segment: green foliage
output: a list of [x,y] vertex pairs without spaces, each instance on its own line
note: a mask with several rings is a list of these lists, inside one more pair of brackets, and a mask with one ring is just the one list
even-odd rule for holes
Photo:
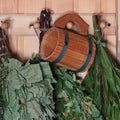
[[[53,90],[52,83],[56,82],[55,81],[53,77],[48,63],[46,62],[42,62],[38,64],[30,64],[28,61],[24,66],[20,61],[13,59],[9,59],[9,63],[7,65],[8,69],[7,67],[8,72],[6,78],[4,78],[4,79],[1,86],[2,90],[3,104],[4,102],[3,109],[3,116],[2,114],[3,120],[48,120],[52,120],[54,116],[55,118],[55,114],[53,111],[54,107],[53,94]],[[46,73],[45,73],[42,71],[46,71]]]
[[119,116],[120,110],[120,71],[116,66],[115,62],[109,57],[106,51],[106,48],[103,46],[102,41],[103,38],[101,32],[99,31],[101,31],[97,23],[95,15],[93,18],[95,34],[96,52],[96,56],[94,62],[94,63],[90,69],[88,74],[84,81],[85,88],[87,92],[88,92],[90,96],[93,100],[94,102],[100,110],[102,115],[104,115],[104,119],[113,120],[120,120],[120,114]]
[[5,79],[8,73],[8,66],[7,68],[5,61],[3,65],[3,63],[0,64],[0,120],[2,120],[3,112],[3,104],[4,106],[3,102],[2,89],[3,80]]
[[84,95],[83,93],[83,89],[77,81],[77,80],[74,79],[74,74],[70,71],[67,70],[67,69],[60,67],[55,69],[55,73],[57,81],[54,88],[55,88],[54,93],[55,103],[56,103],[55,105],[57,117],[56,119],[59,120],[102,120],[102,116],[101,116],[99,111],[91,98]]

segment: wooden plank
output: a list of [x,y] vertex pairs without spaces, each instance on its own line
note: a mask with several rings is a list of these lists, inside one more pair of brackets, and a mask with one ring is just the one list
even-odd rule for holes
[[99,13],[100,11],[100,0],[91,0],[93,1],[89,0],[74,0],[74,10],[75,12],[84,13]]
[[16,39],[18,39],[17,46],[17,50],[16,53],[18,54],[16,54],[19,59],[22,60],[24,59],[24,40],[22,36],[21,36]]
[[9,42],[10,54],[12,54],[13,57],[15,57],[17,53],[18,45],[18,41],[17,36],[9,36]]
[[[105,27],[104,32],[105,35],[115,35],[116,33],[116,15],[114,14],[102,14],[102,20],[107,22],[108,23],[108,26]],[[110,24],[110,27],[109,25]]]
[[39,41],[35,39],[37,39],[36,36],[18,36],[18,40],[17,51],[18,58],[23,61],[27,60],[27,59],[31,58],[32,54],[34,53],[38,53],[39,47]]
[[116,40],[117,42],[116,37],[115,35],[110,35],[112,36],[108,35],[106,37],[107,43],[107,47],[109,52],[114,59],[116,59],[116,53],[117,55],[116,50]]
[[89,26],[89,30],[88,28],[89,34],[94,34],[94,30],[93,25],[92,15],[87,15],[83,14],[81,15],[80,13],[80,15],[83,19]]
[[19,4],[18,13],[24,13],[22,14],[27,13],[40,13],[40,12],[44,7],[45,9],[45,0],[19,0]]
[[35,33],[32,27],[30,29],[29,27],[30,23],[34,22],[34,20],[35,22],[38,16],[36,15],[25,15],[21,14],[19,15],[0,15],[0,21],[8,18],[11,20],[11,26],[9,30],[9,34],[12,35],[35,35]]
[[[6,18],[10,18],[12,22],[11,27],[9,30],[9,34],[12,35],[16,35],[21,36],[21,35],[25,36],[30,35],[35,35],[35,32],[33,28],[31,28],[33,27],[29,28],[30,23],[36,21],[37,17],[39,17],[39,15],[37,14],[30,14],[22,15],[24,14],[20,14],[18,15],[0,15],[0,21],[6,19]],[[104,30],[105,34],[108,35],[112,35],[116,34],[116,18],[115,14],[103,14],[103,18],[101,19],[105,20],[111,24],[111,26],[110,27],[106,27]],[[84,20],[88,23],[90,27],[89,26],[89,31],[92,35],[93,33],[93,27],[92,14],[79,14],[83,19]],[[63,15],[64,14],[52,14],[52,24],[53,24],[55,20]]]
[[17,7],[18,9],[18,0],[8,0],[10,1],[6,0],[0,0],[0,14],[6,14],[11,13],[9,14],[13,13],[17,13],[18,11]]
[[11,38],[10,37],[9,43],[10,41],[10,51],[13,57],[14,57],[22,61],[26,61],[27,59],[31,58],[32,54],[34,53],[38,53],[39,51],[39,41],[36,36],[15,36]]
[[118,26],[117,37],[118,41],[117,42],[117,58],[120,64],[120,1],[118,0],[117,3],[118,3],[117,6],[118,4],[117,9],[118,7],[117,11],[117,15],[118,19],[117,22]]
[[20,41],[21,39],[24,40],[24,58],[28,58],[27,59],[32,57],[32,54],[37,53],[39,53],[39,41],[37,37],[38,36],[25,36],[22,38],[23,37],[18,37]]
[[116,0],[101,0],[101,12],[104,13],[116,13]]
[[[10,15],[12,16],[6,15],[0,15],[0,21],[5,19],[10,18],[11,20],[11,24],[12,22],[10,29],[9,28],[9,33],[10,35],[14,35],[15,37],[15,35],[22,36],[22,35],[24,36],[31,35],[35,35],[35,32],[33,28],[31,28],[33,27],[29,28],[29,24],[32,22],[36,21],[37,17],[40,17],[36,15],[38,14],[33,15],[29,14],[30,15],[25,15],[21,14],[19,15]],[[89,28],[92,33],[93,33],[92,17],[91,15],[82,15],[84,14],[80,15],[90,26]],[[55,20],[62,16],[64,14],[53,14],[52,17],[52,25],[54,24]]]
[[67,13],[65,12],[73,11],[73,0],[58,0],[60,1],[56,0],[46,0],[46,7],[51,9],[53,12],[54,13]]
[[[12,16],[6,15],[0,15],[0,21],[1,21],[8,18],[11,20],[11,26],[9,30],[9,34],[12,35],[19,35],[17,36],[22,35],[24,36],[25,35],[35,35],[35,32],[33,28],[31,28],[33,27],[29,28],[30,23],[34,22],[35,20],[36,22],[37,17],[40,17],[36,15],[24,15],[20,14],[22,15],[10,15]],[[60,14],[56,16],[51,17],[53,18],[52,21],[52,25],[54,22],[61,14]]]

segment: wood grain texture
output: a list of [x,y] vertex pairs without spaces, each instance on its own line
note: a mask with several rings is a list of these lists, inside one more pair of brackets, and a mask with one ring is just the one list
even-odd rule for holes
[[37,36],[18,36],[18,43],[17,47],[18,45],[17,49],[18,47],[17,51],[18,55],[19,55],[21,60],[25,60],[29,58],[31,58],[33,53],[38,53],[39,47],[39,42],[36,37]]
[[88,28],[89,26],[78,14],[74,13],[70,13],[68,14],[67,14],[61,17],[55,21],[54,25],[59,28],[59,27],[65,29],[67,24],[67,23],[71,22],[71,28],[75,27],[74,28],[74,29],[78,30],[76,31],[82,34],[87,34],[88,32]]
[[116,13],[116,4],[117,0],[101,0],[101,12],[104,13]]
[[9,36],[9,45],[10,51],[12,54],[16,54],[18,46],[18,37],[16,36]]
[[[33,29],[34,28],[29,29],[29,24],[32,22],[36,21],[37,17],[39,17],[41,10],[46,7],[52,10],[53,14],[52,15],[52,25],[55,21],[55,20],[67,13],[71,11],[79,13],[79,14],[85,21],[85,22],[89,24],[89,33],[93,34],[94,28],[93,30],[93,26],[92,15],[95,13],[100,13],[103,15],[103,19],[107,21],[107,22],[111,24],[111,26],[104,29],[104,32],[107,37],[109,46],[112,44],[113,46],[116,42],[116,37],[115,37],[117,32],[116,15],[115,11],[116,7],[116,1],[118,0],[58,0],[10,0],[0,0],[0,21],[5,19],[7,18],[11,19],[11,26],[9,30],[9,34],[12,36],[10,40],[10,43],[12,51],[15,54],[21,57],[21,59],[29,58],[35,50],[36,51],[40,48],[36,47],[38,43],[34,42],[33,38],[34,39],[36,39],[36,35]],[[118,59],[120,59],[120,41],[118,38],[117,53]],[[120,3],[119,0],[118,1],[119,3],[118,8],[120,8]],[[120,34],[120,30],[118,28],[118,34]],[[115,50],[113,50],[113,54],[115,54]],[[110,49],[114,49],[115,47],[114,48],[110,47]],[[118,11],[120,15],[120,9]],[[114,41],[113,43],[113,39],[114,37]],[[26,43],[30,42],[30,44]]]
[[[40,17],[36,14],[29,14],[27,15],[21,14],[19,15],[0,15],[0,21],[5,19],[7,18],[11,19],[12,22],[11,27],[9,30],[9,34],[14,35],[24,35],[22,36],[27,35],[35,35],[35,32],[33,28],[31,28],[33,27],[29,28],[30,23],[34,22],[35,20],[36,22],[37,17]],[[110,27],[106,27],[104,30],[104,33],[107,35],[112,35],[116,34],[116,18],[115,14],[103,14],[103,15],[102,19],[106,21],[112,25]],[[93,34],[93,28],[92,13],[91,15],[89,14],[90,15],[84,14],[79,14],[84,21],[85,19],[85,22],[89,24],[89,33]],[[63,16],[63,14],[52,14],[52,24],[54,24],[54,23],[59,17]]]
[[92,18],[92,14],[87,15],[85,14],[79,14],[83,19],[89,26],[88,30],[90,34],[94,34],[93,22]]
[[89,0],[74,0],[74,11],[80,13],[99,13],[100,11],[100,0],[91,0],[93,1]]
[[53,12],[54,13],[67,13],[65,12],[73,11],[73,0],[58,0],[60,1],[56,0],[46,0],[46,7],[51,9]]
[[118,0],[117,4],[118,2],[117,6],[118,10],[117,8],[117,18],[118,16],[117,22],[118,26],[117,37],[117,59],[119,62],[120,65],[120,0]]
[[[67,44],[66,42],[67,48],[63,57],[62,58],[57,64],[65,67],[72,70],[77,70],[81,68],[81,67],[85,62],[87,58],[89,51],[89,44],[87,39],[85,39],[87,38],[77,34],[75,34],[72,32],[67,32],[68,34],[69,40]],[[52,62],[57,59],[59,55],[60,55],[63,48],[65,44],[64,41],[64,31],[63,29],[55,28],[56,27],[49,29],[45,35],[44,36],[41,44],[41,48],[40,52],[41,58],[50,62]],[[92,44],[93,46],[91,56],[89,63],[85,69],[85,70],[89,70],[88,69],[92,63],[94,59],[95,55],[96,48],[93,42]],[[50,44],[53,43],[52,45]]]
[[18,13],[24,13],[22,14],[27,13],[40,13],[40,12],[44,7],[45,9],[45,0],[19,0]]
[[117,55],[116,50],[116,36],[114,35],[111,36],[107,35],[106,38],[107,42],[107,46],[109,53],[113,56],[111,57],[116,58],[116,53]]
[[24,35],[22,36],[27,35],[35,35],[34,29],[32,28],[33,27],[29,28],[30,23],[34,22],[34,20],[35,22],[38,16],[36,15],[26,15],[22,14],[18,15],[19,14],[15,15],[0,15],[0,21],[2,21],[3,19],[3,21],[8,18],[9,20],[10,18],[11,24],[9,31],[9,34],[12,35],[19,35],[17,36],[22,35],[20,36]]
[[110,26],[106,26],[104,30],[103,30],[105,35],[116,35],[117,28],[116,24],[117,26],[116,22],[116,18],[117,19],[115,14],[102,14],[102,20],[105,20],[108,24],[109,25],[110,23]]
[[13,36],[15,37],[11,36],[13,37],[9,37],[9,41],[10,45],[9,43],[10,47],[10,51],[13,57],[20,59],[22,61],[24,61],[30,58],[31,58],[32,54],[34,53],[38,53],[39,51],[39,41],[36,36]]
[[18,11],[18,0],[8,0],[10,1],[6,0],[0,0],[0,14],[8,14],[9,12],[9,14],[13,13],[17,13]]

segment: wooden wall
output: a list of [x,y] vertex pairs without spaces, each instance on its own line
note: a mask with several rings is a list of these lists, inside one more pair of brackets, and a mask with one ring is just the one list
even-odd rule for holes
[[117,3],[117,9],[118,7],[117,12],[117,17],[118,15],[117,20],[118,25],[117,30],[118,28],[117,35],[117,46],[116,44],[117,48],[117,59],[119,62],[120,65],[120,0],[118,0]]
[[90,26],[89,30],[91,34],[93,31],[92,19],[92,15],[95,13],[101,13],[103,17],[104,20],[108,21],[111,25],[112,26],[104,28],[105,37],[108,42],[108,47],[111,52],[112,55],[113,53],[113,56],[116,56],[116,0],[8,0],[0,0],[0,20],[3,20],[7,18],[10,18],[12,22],[11,23],[11,27],[9,31],[10,37],[10,43],[12,52],[17,55],[23,60],[31,57],[32,53],[37,53],[39,49],[39,42],[37,38],[33,29],[29,29],[29,25],[30,23],[35,21],[43,8],[49,8],[53,11],[52,18],[52,20],[53,24],[55,20],[60,16],[61,16],[66,13],[72,11],[79,13],[82,18],[90,25]]

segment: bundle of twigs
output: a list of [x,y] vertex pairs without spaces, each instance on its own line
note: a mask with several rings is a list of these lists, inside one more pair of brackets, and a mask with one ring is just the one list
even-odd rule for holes
[[85,79],[83,84],[85,85],[85,90],[86,90],[88,95],[92,98],[94,102],[97,106],[106,120],[120,120],[120,82],[120,69],[117,68],[117,64],[111,58],[106,51],[107,50],[102,43],[103,37],[101,30],[99,26],[99,16],[93,16],[94,32],[95,30],[94,35],[96,46],[96,57],[94,61],[94,63],[90,69],[89,73]]

